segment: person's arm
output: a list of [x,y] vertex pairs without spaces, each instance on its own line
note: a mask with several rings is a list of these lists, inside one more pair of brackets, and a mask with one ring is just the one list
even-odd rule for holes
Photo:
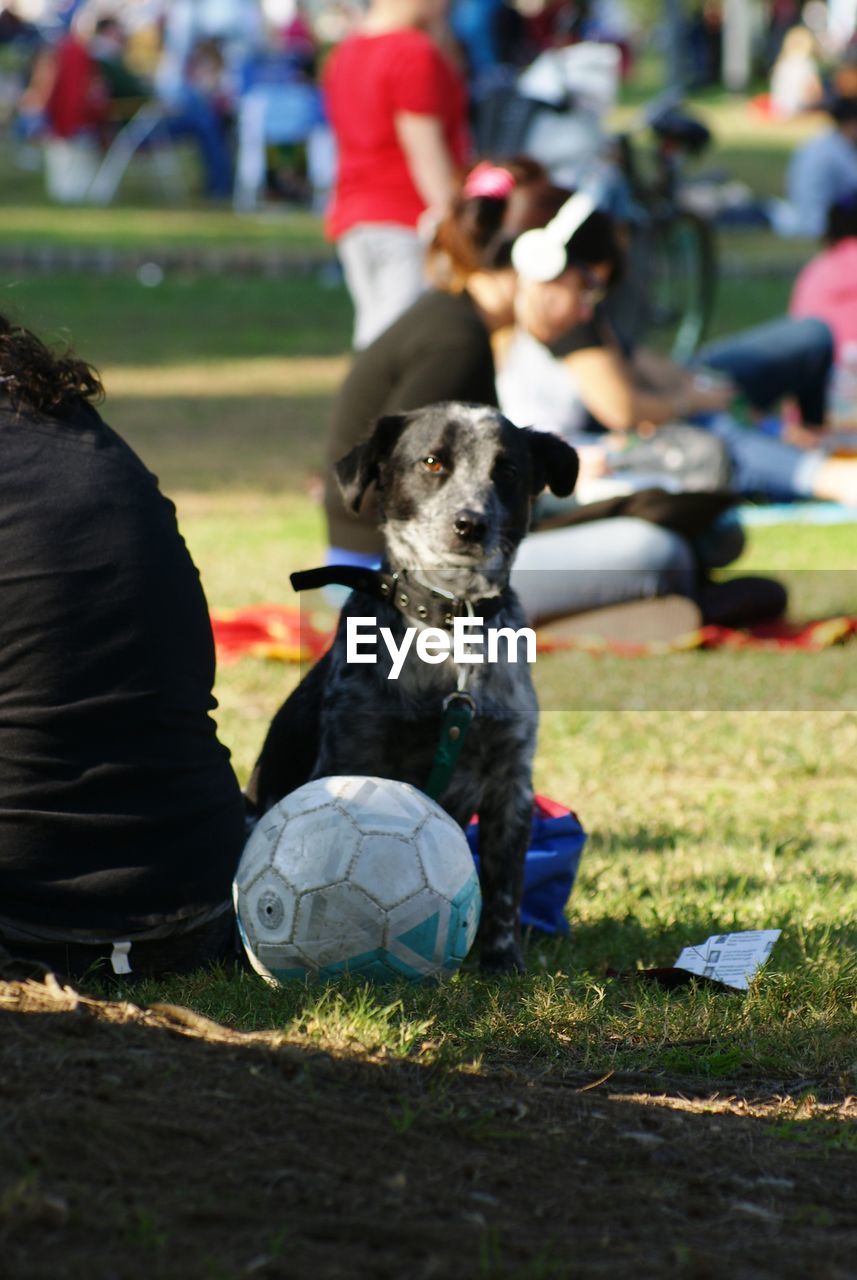
[[728,387],[704,387],[694,382],[668,391],[647,390],[637,385],[632,371],[622,356],[610,347],[591,347],[572,352],[562,358],[577,387],[582,402],[591,415],[603,426],[611,431],[628,432],[647,425],[654,427],[701,413],[721,411],[727,407],[732,393]]
[[435,116],[400,111],[394,118],[396,134],[416,189],[430,211],[439,215],[445,210],[455,190],[455,169],[447,146],[441,121]]
[[630,358],[635,380],[638,386],[654,391],[672,393],[687,388],[692,381],[692,373],[663,354],[646,347],[639,347],[634,349]]
[[56,81],[57,67],[57,55],[54,49],[45,49],[38,54],[33,65],[30,82],[20,99],[18,109],[21,114],[30,115],[44,112],[53,92]]

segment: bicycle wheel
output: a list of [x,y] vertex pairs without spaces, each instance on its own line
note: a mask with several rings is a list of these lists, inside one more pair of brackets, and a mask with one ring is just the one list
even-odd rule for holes
[[677,361],[686,362],[694,355],[706,334],[713,312],[716,282],[716,258],[714,238],[710,225],[690,212],[679,212],[667,219],[656,219],[644,231],[647,327],[652,338]]

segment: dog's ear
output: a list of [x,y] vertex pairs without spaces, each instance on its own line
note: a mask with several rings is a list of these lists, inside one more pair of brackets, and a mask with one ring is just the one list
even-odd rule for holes
[[369,485],[378,480],[380,463],[393,447],[407,422],[407,415],[384,415],[376,421],[372,433],[367,440],[356,446],[347,454],[334,464],[334,473],[346,506],[354,512],[358,512]]
[[574,489],[579,471],[579,461],[577,452],[557,435],[527,428],[525,432],[530,450],[532,473],[532,493],[537,496],[546,486],[558,497],[568,497]]

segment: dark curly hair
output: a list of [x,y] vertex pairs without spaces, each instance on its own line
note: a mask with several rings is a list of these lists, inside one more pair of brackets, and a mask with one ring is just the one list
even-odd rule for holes
[[103,387],[97,371],[88,363],[76,357],[70,349],[58,352],[52,351],[37,335],[0,313],[0,392],[5,393],[14,408],[35,410],[49,415],[62,414],[81,400],[99,400],[103,395]]

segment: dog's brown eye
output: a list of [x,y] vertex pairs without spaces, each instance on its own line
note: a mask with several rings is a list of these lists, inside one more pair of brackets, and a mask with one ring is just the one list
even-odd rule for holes
[[445,469],[444,465],[440,459],[433,455],[429,455],[420,461],[423,469],[433,474],[439,474],[443,473]]

